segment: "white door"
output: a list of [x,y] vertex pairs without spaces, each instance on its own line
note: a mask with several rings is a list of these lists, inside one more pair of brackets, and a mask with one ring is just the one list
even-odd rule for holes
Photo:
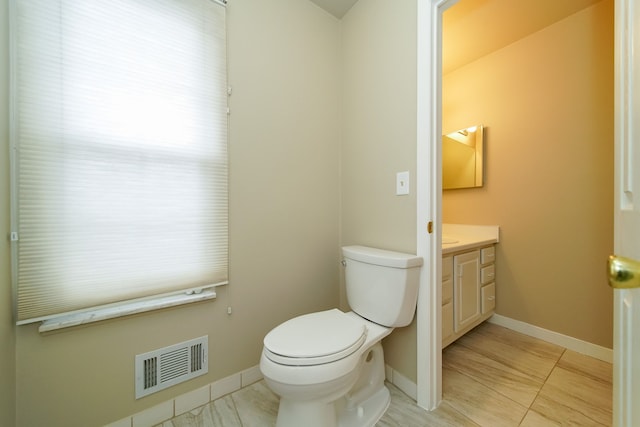
[[614,248],[616,256],[612,256],[609,263],[610,281],[614,294],[614,368],[613,425],[617,427],[640,426],[640,405],[632,400],[640,398],[640,55],[633,56],[633,45],[640,46],[640,0],[615,0],[615,186],[615,225]]

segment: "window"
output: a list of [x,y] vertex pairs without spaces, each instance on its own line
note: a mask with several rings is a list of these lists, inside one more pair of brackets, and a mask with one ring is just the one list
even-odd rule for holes
[[228,271],[226,28],[224,6],[211,0],[13,0],[12,6],[12,167],[13,275],[16,298],[16,320],[21,324],[129,300],[227,283]]

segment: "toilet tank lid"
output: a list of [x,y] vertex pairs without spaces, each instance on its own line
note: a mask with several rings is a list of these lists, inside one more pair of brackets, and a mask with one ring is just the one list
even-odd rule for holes
[[388,267],[401,268],[407,268],[418,267],[423,264],[423,258],[416,255],[363,246],[354,245],[342,247],[342,252],[344,257],[350,259],[366,263]]

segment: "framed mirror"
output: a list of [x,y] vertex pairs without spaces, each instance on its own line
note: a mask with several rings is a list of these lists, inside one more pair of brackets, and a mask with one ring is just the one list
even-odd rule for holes
[[442,160],[443,182],[443,190],[452,189],[482,187],[484,174],[483,166],[484,148],[484,129],[482,125],[476,125],[442,136]]

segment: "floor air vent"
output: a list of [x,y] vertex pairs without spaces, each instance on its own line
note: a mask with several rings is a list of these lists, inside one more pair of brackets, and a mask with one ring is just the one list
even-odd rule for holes
[[198,338],[135,356],[135,377],[136,399],[140,398],[179,383],[204,374],[208,372],[208,335]]

